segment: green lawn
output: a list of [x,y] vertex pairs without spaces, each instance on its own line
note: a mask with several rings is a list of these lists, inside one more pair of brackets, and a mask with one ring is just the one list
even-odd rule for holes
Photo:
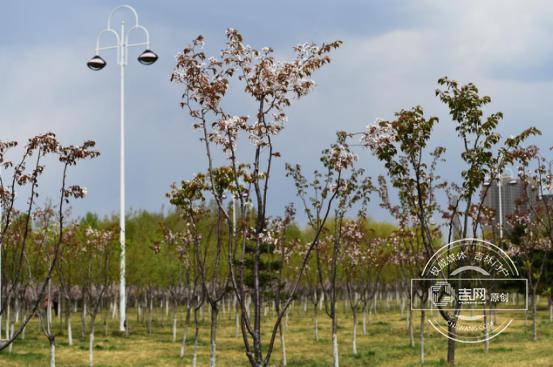
[[[192,339],[188,339],[185,359],[179,359],[179,341],[172,343],[170,326],[168,320],[163,327],[160,320],[154,321],[153,332],[149,336],[143,324],[137,322],[131,309],[131,334],[128,338],[109,332],[105,335],[101,317],[98,323],[95,347],[95,366],[190,366],[192,354]],[[358,328],[358,356],[353,356],[351,350],[351,321],[348,315],[341,313],[339,335],[341,365],[346,367],[353,366],[418,366],[418,345],[412,349],[408,344],[406,319],[401,320],[397,308],[386,312],[380,312],[369,322],[367,336],[362,335],[361,323]],[[553,366],[551,347],[553,343],[553,323],[549,323],[547,311],[544,304],[539,315],[539,341],[531,341],[531,321],[526,327],[522,315],[501,335],[491,341],[489,351],[485,353],[483,344],[470,345],[458,344],[457,360],[459,366],[511,366],[522,367]],[[312,313],[304,314],[297,305],[290,314],[286,339],[289,366],[330,366],[332,360],[328,318],[321,313],[319,319],[319,342],[314,340]],[[0,353],[0,366],[48,366],[48,341],[39,331],[37,320],[33,320],[27,331],[25,339],[16,341],[11,354],[6,350]],[[232,315],[221,313],[218,337],[218,366],[248,366],[243,352],[242,339],[235,337],[235,323]],[[68,347],[66,334],[56,337],[57,349],[57,366],[88,366],[88,340],[81,340],[79,314],[74,314],[72,320],[74,327],[74,346]],[[448,341],[428,325],[426,339],[426,366],[443,366]],[[208,314],[205,318],[200,333],[198,366],[208,366],[209,344]],[[280,366],[280,346],[277,340],[271,365]],[[118,321],[110,320],[110,330],[115,330]],[[182,329],[179,324],[178,338],[182,338]],[[160,319],[164,312],[158,311]],[[189,337],[194,331],[190,327]],[[419,337],[415,329],[415,338]]]

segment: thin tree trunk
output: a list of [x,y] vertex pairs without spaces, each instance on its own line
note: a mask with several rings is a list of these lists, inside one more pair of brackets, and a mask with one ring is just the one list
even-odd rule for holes
[[57,315],[59,323],[59,335],[63,335],[63,326],[62,309],[62,305],[61,288],[58,292],[58,296]]
[[425,353],[424,344],[425,339],[424,338],[425,315],[425,310],[421,310],[420,325],[420,363],[423,364],[424,362]]
[[353,312],[353,319],[352,346],[352,351],[353,355],[357,355],[358,354],[357,347],[357,313],[355,312]]
[[339,350],[338,346],[337,329],[337,316],[334,308],[333,312],[332,323],[332,335],[333,357],[333,366],[335,367],[339,367]]
[[190,318],[190,307],[191,306],[187,305],[187,310],[185,322],[183,330],[183,336],[180,348],[180,357],[183,358],[185,353],[185,349],[187,336],[188,329]]
[[535,286],[532,292],[532,332],[533,340],[536,341],[537,339],[537,303],[536,290]]
[[153,298],[150,298],[149,306],[148,311],[148,315],[147,328],[148,334],[151,334],[152,332],[152,327],[153,309]]
[[489,350],[489,338],[488,340],[489,332],[489,323],[491,319],[489,314],[490,312],[486,309],[486,305],[484,305],[483,312],[484,319],[485,333],[485,352],[487,353]]
[[280,335],[281,349],[281,357],[282,355],[281,362],[281,367],[286,367],[287,365],[287,357],[285,343],[285,337],[283,328],[281,323],[279,326]]
[[238,310],[236,310],[235,313],[235,337],[238,338],[240,334],[240,316]]
[[408,315],[408,330],[409,336],[410,346],[414,348],[415,346],[414,338],[413,321],[413,311],[411,306],[410,304]]
[[49,337],[49,343],[50,347],[49,356],[49,366],[51,367],[55,367],[56,363],[55,353],[56,351],[55,344],[55,340],[54,336],[50,336],[52,337]]
[[17,296],[15,299],[14,309],[15,307],[15,323],[19,323],[20,315],[20,304],[19,299]]
[[216,363],[216,341],[217,323],[218,309],[216,305],[212,305],[211,308],[211,322],[210,345],[210,367],[215,367]]
[[94,325],[91,325],[91,328],[89,336],[89,367],[93,367],[93,359],[94,341],[94,336],[95,338],[94,331]]
[[449,366],[454,366],[455,364],[455,348],[456,346],[454,338],[456,337],[456,330],[454,326],[450,323],[448,323],[448,337],[449,335],[448,341],[447,362]]
[[[551,297],[549,300],[549,321],[552,322],[553,320],[553,303]],[[1,321],[0,323],[1,325]]]
[[6,339],[10,339],[10,325],[11,309],[9,300],[8,299],[7,305],[6,316],[6,320],[5,331]]
[[[8,315],[6,322],[6,332],[8,336],[8,338],[12,338],[14,333],[14,330],[13,323],[8,323],[9,320],[10,322],[10,316],[8,312]],[[9,353],[12,353],[14,343],[12,342],[9,347]],[[8,310],[9,312],[9,303],[8,305]],[[10,329],[10,325],[12,325],[11,327]]]
[[[115,299],[112,303],[112,312],[111,316],[112,320],[116,319],[118,313],[117,312],[117,303]],[[137,311],[137,315],[139,314]],[[139,304],[138,302],[135,303]]]
[[52,319],[52,309],[51,286],[51,278],[48,281],[48,290],[47,313],[47,335],[49,340],[50,346],[50,367],[55,367],[55,337],[52,333],[51,327]]
[[70,317],[68,317],[67,322],[68,341],[68,345],[71,346],[73,345],[73,339],[72,328],[71,321]]
[[366,306],[364,306],[363,309],[362,326],[363,337],[364,336],[366,336],[367,332],[367,322],[366,317],[367,315],[366,310]]
[[317,341],[319,340],[318,327],[318,311],[317,304],[315,304],[314,307],[314,324],[315,340]]
[[339,353],[338,344],[337,335],[336,331],[333,331],[332,337],[333,351],[333,362],[334,367],[339,367]]
[[87,305],[86,301],[87,300],[83,299],[83,308],[81,314],[81,335],[84,340],[85,337],[86,323]]
[[194,337],[194,349],[192,363],[192,367],[197,367],[197,358],[198,348],[199,330],[198,313],[198,309],[194,308],[194,322],[195,326]]
[[176,342],[177,324],[177,315],[176,310],[173,314],[172,323],[172,342],[174,343]]

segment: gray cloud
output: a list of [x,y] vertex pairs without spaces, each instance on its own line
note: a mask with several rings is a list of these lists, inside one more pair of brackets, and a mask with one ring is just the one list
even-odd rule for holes
[[[168,83],[174,55],[198,33],[206,34],[208,51],[215,53],[223,45],[225,27],[235,27],[242,31],[247,41],[258,47],[271,45],[286,54],[293,44],[307,40],[319,41],[342,39],[345,46],[336,52],[332,63],[314,77],[318,85],[313,94],[300,101],[290,110],[288,127],[277,141],[284,156],[276,168],[281,174],[284,162],[301,162],[307,170],[317,168],[319,152],[333,141],[336,129],[358,131],[378,117],[390,119],[395,111],[419,104],[424,106],[428,114],[438,115],[442,120],[434,143],[448,146],[450,162],[441,170],[444,176],[457,178],[460,168],[457,156],[459,150],[447,112],[433,96],[437,78],[447,75],[465,82],[474,81],[495,100],[490,109],[505,111],[504,135],[514,134],[532,123],[549,135],[551,131],[548,110],[553,89],[551,68],[553,55],[551,48],[553,4],[546,1],[512,1],[436,1],[396,1],[296,2],[272,2],[262,7],[258,2],[137,2],[135,6],[152,35],[153,49],[160,54],[160,61],[151,67],[144,67],[131,60],[127,74],[127,183],[128,207],[159,210],[170,183],[204,169],[205,162],[200,144],[187,116],[178,106],[179,88]],[[0,26],[1,33],[7,35],[0,46],[1,118],[4,138],[22,138],[48,130],[54,130],[65,143],[76,143],[85,138],[94,138],[103,154],[97,161],[85,163],[73,173],[72,180],[87,185],[89,197],[74,206],[78,215],[90,210],[108,214],[118,210],[118,105],[118,74],[113,55],[105,55],[110,67],[99,73],[90,72],[84,64],[93,52],[96,33],[104,26],[107,13],[117,2],[107,1],[90,3],[65,1],[45,4],[37,1],[25,4],[9,3],[4,14],[12,14]],[[274,214],[295,197],[292,182],[278,174],[272,188]],[[380,165],[364,152],[359,152],[361,165],[374,177],[382,172]],[[227,104],[235,113],[252,113],[243,97],[232,97]],[[41,187],[44,192],[55,192],[57,181],[52,174]],[[387,218],[375,205],[371,213],[378,218]],[[546,137],[535,141],[547,145]]]

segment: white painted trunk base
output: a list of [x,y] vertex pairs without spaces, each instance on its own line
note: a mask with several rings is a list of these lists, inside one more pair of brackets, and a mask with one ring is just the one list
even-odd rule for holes
[[334,332],[332,336],[333,352],[333,366],[335,367],[339,367],[339,352],[337,334],[335,333]]

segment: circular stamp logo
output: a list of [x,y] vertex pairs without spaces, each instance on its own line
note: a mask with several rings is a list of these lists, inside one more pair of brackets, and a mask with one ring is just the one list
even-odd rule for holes
[[442,247],[429,259],[419,278],[411,280],[411,306],[414,310],[427,311],[428,321],[438,332],[447,337],[463,343],[478,343],[494,338],[506,329],[512,323],[515,312],[527,310],[528,300],[528,280],[521,278],[515,264],[502,249],[487,241],[479,239],[462,239],[450,243]]

